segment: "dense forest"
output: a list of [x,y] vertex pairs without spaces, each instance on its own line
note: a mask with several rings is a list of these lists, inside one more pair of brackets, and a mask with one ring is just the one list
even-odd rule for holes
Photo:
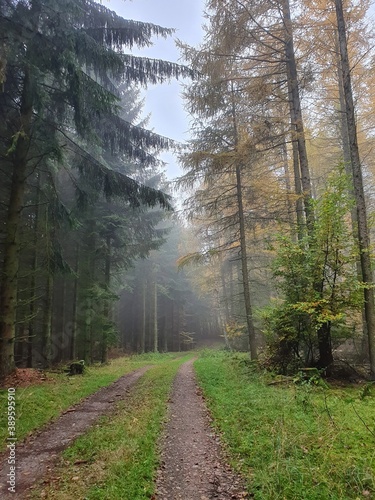
[[[332,0],[263,0],[207,0],[205,4],[205,38],[197,48],[178,42],[185,64],[132,56],[132,47],[149,47],[154,36],[171,37],[173,29],[124,19],[102,4],[90,0],[0,0],[0,112],[0,255],[1,267],[0,328],[0,377],[17,367],[45,367],[75,359],[104,362],[114,352],[178,351],[221,340],[228,349],[245,350],[266,368],[287,374],[303,366],[330,369],[338,359],[363,363],[375,377],[375,307],[373,287],[374,138],[374,36],[369,1]],[[141,87],[183,77],[183,96],[191,121],[191,138],[184,147],[147,129],[147,121],[142,118]],[[173,210],[172,187],[165,177],[158,155],[164,149],[174,149],[185,172],[178,182],[183,210]]]

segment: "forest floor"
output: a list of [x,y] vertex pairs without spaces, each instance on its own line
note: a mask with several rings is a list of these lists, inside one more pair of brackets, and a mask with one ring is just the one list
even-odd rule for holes
[[[30,386],[17,390],[17,427],[20,440],[16,445],[16,493],[7,495],[10,449],[0,454],[0,498],[66,500],[225,500],[250,498],[268,500],[279,498],[294,500],[344,500],[375,499],[375,384],[362,382],[346,385],[286,378],[281,385],[272,373],[260,372],[245,353],[230,353],[219,350],[206,350],[199,353],[159,354],[114,360],[106,366],[94,368],[82,377],[60,377],[33,381]],[[24,425],[38,412],[49,417],[33,426]],[[64,393],[70,394],[69,404],[58,404]],[[7,391],[0,393],[0,406],[6,405]],[[55,407],[56,413],[47,412],[47,405]],[[95,382],[107,385],[99,390]],[[3,432],[0,443],[7,442]],[[6,427],[4,418],[0,423]]]
[[[160,464],[157,474],[155,495],[155,485],[148,490],[137,494],[126,491],[109,493],[111,488],[104,485],[99,496],[91,496],[87,489],[98,479],[89,472],[91,458],[83,456],[70,462],[63,459],[62,454],[74,441],[79,443],[79,436],[90,439],[90,433],[101,426],[116,427],[116,404],[122,399],[133,420],[133,426],[137,427],[140,417],[132,397],[138,392],[142,393],[142,384],[134,386],[139,379],[146,386],[148,377],[142,377],[150,367],[144,367],[123,376],[109,386],[104,387],[62,413],[58,419],[32,434],[16,447],[16,493],[8,492],[7,475],[9,471],[8,450],[0,456],[0,495],[1,499],[54,498],[70,498],[80,478],[69,466],[82,467],[86,491],[74,491],[74,498],[101,498],[111,500],[130,500],[151,497],[160,500],[226,500],[247,498],[244,483],[227,465],[218,436],[211,427],[211,420],[201,391],[197,385],[193,367],[193,359],[179,361],[169,379],[163,400],[164,412],[160,420],[160,425],[153,437],[153,443],[159,442],[158,456],[154,462],[150,481],[155,481],[155,464]],[[162,378],[161,367],[154,369],[156,378]],[[66,486],[60,478],[66,474],[70,485]],[[136,459],[142,460],[138,449],[135,455]],[[98,420],[106,414],[109,420]],[[154,371],[150,370],[149,384]],[[164,414],[168,402],[167,419]],[[29,382],[40,383],[38,379]],[[140,399],[150,399],[140,395]],[[148,426],[152,425],[149,417]],[[137,482],[142,483],[143,477]]]

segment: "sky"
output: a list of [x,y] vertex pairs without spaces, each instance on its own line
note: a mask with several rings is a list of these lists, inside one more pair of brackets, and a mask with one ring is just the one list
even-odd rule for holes
[[[157,24],[165,27],[177,29],[175,35],[165,40],[154,38],[154,46],[140,50],[134,49],[132,53],[146,57],[169,60],[175,62],[182,62],[180,53],[175,44],[175,38],[195,47],[203,40],[203,31],[202,26],[204,22],[203,15],[205,0],[102,0],[103,4],[123,17],[129,19]],[[181,93],[182,88],[179,82],[172,80],[171,84],[155,85],[150,85],[144,93],[145,102],[144,115],[150,114],[150,120],[148,126],[154,132],[180,142],[186,141],[189,137],[189,117],[185,111]],[[167,163],[166,171],[168,179],[171,180],[183,174],[177,160],[171,153],[162,153],[160,158]],[[375,7],[373,3],[370,9],[371,16],[375,15]]]
[[[202,25],[204,21],[203,16],[204,0],[103,0],[103,4],[126,19],[153,23],[164,27],[176,29],[176,33],[168,39],[158,38],[153,39],[154,43],[152,47],[139,50],[133,49],[132,54],[176,62],[182,62],[180,53],[175,44],[176,38],[190,45],[195,46],[201,42],[203,37]],[[145,116],[151,113],[148,127],[156,133],[181,142],[188,140],[189,118],[184,109],[183,101],[180,94],[182,89],[180,83],[172,80],[170,84],[156,85],[149,85],[144,94],[145,101],[144,112]],[[171,180],[182,174],[177,161],[171,153],[162,153],[160,158],[168,164],[166,169],[167,177]]]

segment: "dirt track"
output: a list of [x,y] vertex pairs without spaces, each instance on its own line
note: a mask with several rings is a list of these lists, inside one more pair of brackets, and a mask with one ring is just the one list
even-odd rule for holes
[[122,377],[108,387],[104,387],[81,402],[65,412],[54,422],[48,425],[23,443],[16,445],[16,494],[7,491],[7,475],[10,471],[10,466],[7,462],[8,452],[0,463],[0,496],[2,500],[8,499],[21,500],[27,498],[27,490],[46,474],[47,470],[52,467],[60,452],[69,446],[76,438],[82,434],[97,421],[99,417],[108,413],[117,402],[125,398],[130,389],[136,382],[150,367],[144,367]]
[[210,419],[200,390],[197,386],[193,369],[193,359],[181,366],[174,383],[169,410],[169,418],[162,443],[162,464],[158,472],[156,499],[161,500],[207,500],[216,499],[221,500],[247,498],[241,479],[233,473],[226,463],[221,449],[219,437],[215,434],[210,426]]

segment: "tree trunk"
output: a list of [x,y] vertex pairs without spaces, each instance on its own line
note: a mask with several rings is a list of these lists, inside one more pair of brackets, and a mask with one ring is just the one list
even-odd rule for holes
[[16,305],[17,301],[17,289],[20,243],[20,231],[21,213],[25,189],[28,159],[27,158],[30,144],[33,98],[31,77],[29,68],[26,68],[23,83],[22,99],[20,111],[20,129],[14,138],[16,142],[12,165],[13,169],[10,196],[5,231],[4,256],[0,300],[0,377],[6,376],[15,369],[14,352]]
[[[348,124],[346,113],[346,105],[344,88],[342,64],[340,54],[339,40],[337,32],[336,43],[338,76],[339,99],[340,105],[339,109],[340,117],[339,121],[340,125],[341,138],[345,171],[348,178],[352,178],[352,172],[349,137]],[[361,356],[362,360],[367,359],[369,350],[368,345],[368,337],[365,310],[363,308],[362,313],[363,334]],[[351,220],[353,235],[358,243],[358,219],[356,206],[353,206],[351,210]],[[359,281],[362,281],[362,272],[360,259],[356,264]],[[355,198],[354,188],[352,188],[349,193]]]
[[29,316],[28,328],[27,349],[27,359],[26,366],[31,369],[33,365],[33,352],[34,330],[35,303],[36,281],[36,277],[38,262],[38,250],[37,246],[38,242],[38,236],[40,209],[40,204],[41,194],[40,187],[41,177],[39,173],[38,177],[36,201],[36,205],[34,223],[33,253],[32,266],[30,284],[30,293]]
[[[289,0],[282,0],[283,18],[286,36],[285,43],[285,50],[287,73],[289,96],[289,105],[292,127],[293,143],[297,145],[299,162],[299,172],[296,171],[296,151],[294,151],[294,163],[296,187],[296,194],[300,194],[300,185],[302,189],[308,234],[312,234],[314,223],[314,213],[312,205],[312,192],[310,174],[305,139],[305,135],[301,107],[297,70],[294,48],[293,29],[290,12]],[[301,220],[301,212],[297,202],[297,221],[300,226]],[[297,178],[299,173],[300,180]]]
[[342,0],[335,0],[336,15],[337,19],[339,43],[341,60],[342,76],[349,141],[350,154],[354,192],[357,210],[358,236],[362,275],[362,279],[366,286],[364,290],[365,308],[365,313],[369,346],[370,368],[372,377],[375,377],[375,309],[373,285],[373,276],[371,264],[370,249],[370,240],[367,219],[367,212],[366,207],[362,173],[358,145],[354,103],[353,99],[349,61],[346,34],[346,28],[343,9]]
[[[298,208],[302,203],[302,199],[303,198],[299,197],[296,202],[295,217],[293,211],[293,204],[291,198],[292,189],[291,182],[289,166],[288,157],[288,153],[287,146],[285,138],[282,145],[282,151],[283,163],[285,179],[285,185],[287,193],[287,206],[288,220],[291,230],[291,234],[294,242],[296,239],[296,232],[295,221],[297,217],[297,234],[300,232],[299,229],[302,225],[302,221],[300,220],[302,213]],[[297,172],[299,172],[298,159],[297,161]],[[297,185],[295,191],[297,195]],[[295,141],[292,142],[295,144]]]
[[[110,301],[108,297],[104,302],[103,313],[107,324],[105,328],[103,328],[101,343],[101,363],[106,363],[108,359],[108,330],[110,327]],[[106,246],[105,269],[105,286],[108,293],[110,289],[110,281],[111,259],[111,237],[108,235],[106,238]]]
[[45,367],[50,367],[52,360],[52,310],[53,298],[54,270],[52,266],[51,243],[54,230],[49,227],[53,225],[53,220],[50,220],[49,213],[49,207],[47,204],[46,209],[45,227],[46,243],[46,257],[47,261],[46,270],[47,274],[46,281],[44,310],[43,313],[42,336],[42,353],[43,363]]
[[53,293],[53,281],[54,283],[53,275],[48,268],[47,272],[48,272],[46,281],[45,300],[45,307],[43,316],[42,335],[42,350],[43,362],[45,367],[50,367],[52,362],[52,315]]
[[154,310],[153,335],[153,350],[155,353],[158,352],[158,305],[157,286],[157,282],[155,277],[154,288]]
[[80,249],[80,245],[77,241],[76,247],[75,262],[75,267],[74,269],[75,273],[73,291],[72,317],[72,327],[70,339],[70,359],[75,361],[77,354],[77,348],[76,344],[77,334],[77,317],[78,295],[78,289],[79,269]]
[[246,239],[244,215],[242,194],[241,169],[237,162],[236,167],[237,193],[237,199],[239,216],[240,234],[240,242],[242,277],[242,281],[244,297],[247,327],[249,340],[250,356],[252,360],[257,359],[257,350],[255,334],[255,329],[253,319],[251,299],[249,281],[249,277],[247,257]]
[[[257,351],[255,329],[253,319],[252,307],[249,281],[249,277],[247,257],[246,236],[246,232],[244,215],[241,170],[241,166],[236,159],[235,169],[236,177],[236,190],[240,236],[240,245],[241,261],[242,277],[243,293],[245,305],[245,310],[250,356],[252,360],[257,359]],[[234,132],[236,147],[237,149],[238,137],[236,113],[234,98],[232,99],[232,115]],[[233,84],[232,86],[232,98],[233,98]]]
[[230,321],[229,304],[229,299],[227,290],[227,286],[225,277],[225,273],[226,269],[228,266],[228,261],[225,260],[225,261],[221,263],[220,273],[222,286],[225,316],[225,322],[227,325]]
[[146,283],[142,283],[142,308],[141,327],[140,348],[140,353],[144,353],[145,351],[146,328]]
[[329,367],[333,362],[333,358],[331,340],[331,322],[326,322],[319,328],[318,335],[319,362],[319,368],[328,368],[329,371]]

